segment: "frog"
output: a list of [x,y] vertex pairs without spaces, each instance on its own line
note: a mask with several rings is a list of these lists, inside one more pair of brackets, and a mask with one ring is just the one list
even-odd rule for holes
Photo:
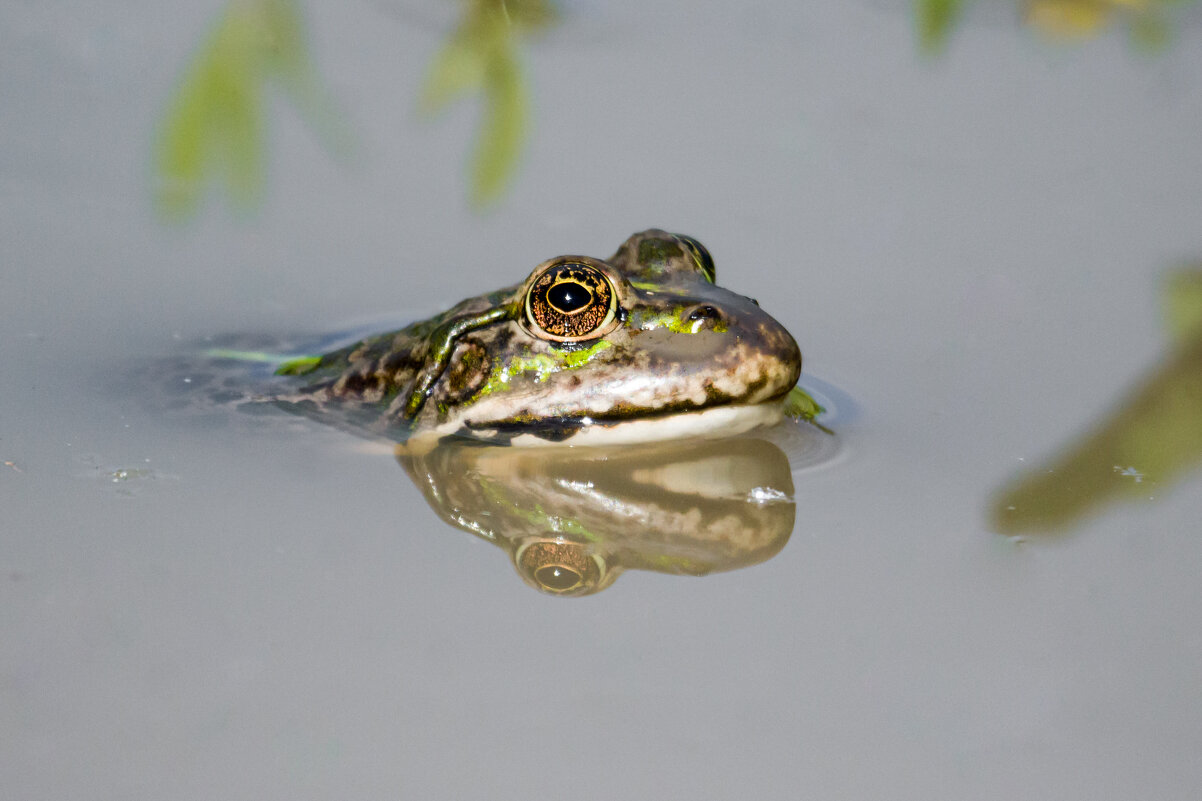
[[708,250],[691,236],[651,228],[628,237],[607,260],[581,255],[560,255],[538,264],[522,282],[464,300],[439,315],[390,331],[364,336],[345,346],[315,355],[292,355],[274,371],[293,386],[255,399],[308,417],[413,446],[452,437],[504,445],[617,444],[713,435],[731,435],[780,421],[801,373],[802,355],[795,338],[754,299],[716,285],[715,261]]

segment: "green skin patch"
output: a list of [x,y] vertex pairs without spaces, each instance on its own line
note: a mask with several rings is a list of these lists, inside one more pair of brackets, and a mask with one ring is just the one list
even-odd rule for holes
[[[662,312],[635,316],[632,322],[634,327],[646,330],[665,328],[675,333],[682,334],[698,334],[702,327],[702,320],[689,320],[685,315],[686,306],[679,305]],[[726,333],[728,329],[726,323],[721,320],[706,328],[715,333]]]
[[638,262],[653,273],[665,272],[670,269],[675,262],[683,257],[684,253],[679,243],[672,240],[653,238],[642,241],[637,248]]
[[598,354],[612,347],[612,343],[603,339],[585,349],[569,351],[555,351],[550,354],[528,354],[515,357],[504,363],[494,367],[486,383],[472,400],[510,389],[511,379],[518,375],[533,373],[535,381],[540,383],[553,374],[566,370],[577,369],[587,364]]
[[477,314],[453,318],[439,327],[431,337],[431,348],[426,367],[419,376],[405,409],[405,418],[414,419],[432,390],[435,383],[444,371],[458,341],[467,333],[505,320],[515,319],[518,313],[518,304],[512,303]]

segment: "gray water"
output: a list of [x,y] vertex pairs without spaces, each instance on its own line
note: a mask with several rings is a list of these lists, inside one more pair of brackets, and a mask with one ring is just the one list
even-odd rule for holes
[[[414,114],[419,80],[445,32],[399,4],[306,4],[315,53],[358,138],[348,165],[334,162],[286,104],[272,105],[269,196],[259,215],[244,218],[211,201],[191,226],[162,226],[148,192],[154,126],[183,64],[222,3],[10,3],[0,8],[0,602],[0,796],[9,799],[611,798],[1192,799],[1202,784],[1202,638],[1199,634],[1202,496],[1196,472],[1149,490],[1150,500],[1109,504],[1058,537],[1003,538],[989,527],[991,497],[1020,470],[1041,463],[1108,411],[1166,352],[1158,288],[1164,272],[1202,254],[1202,28],[1195,13],[1167,53],[1142,57],[1117,32],[1073,49],[1045,46],[994,7],[971,14],[942,59],[920,59],[902,3],[580,4],[529,53],[536,122],[514,190],[487,216],[468,210],[463,170],[476,117],[469,104],[434,122]],[[757,298],[798,337],[810,372],[852,396],[860,412],[839,429],[839,458],[794,475],[797,523],[785,550],[765,563],[700,579],[629,570],[607,591],[581,600],[545,597],[520,582],[503,552],[440,521],[388,452],[301,420],[186,422],[155,414],[103,380],[188,341],[229,331],[321,332],[379,315],[421,316],[524,277],[534,263],[563,252],[607,255],[631,232],[654,226],[692,233],[715,253],[721,284]]]

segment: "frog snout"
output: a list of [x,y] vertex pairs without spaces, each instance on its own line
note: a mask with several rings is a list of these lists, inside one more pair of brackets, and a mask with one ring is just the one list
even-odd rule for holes
[[800,377],[802,357],[799,345],[789,332],[776,320],[770,318],[759,323],[750,338],[765,376],[776,391],[784,392],[791,388]]

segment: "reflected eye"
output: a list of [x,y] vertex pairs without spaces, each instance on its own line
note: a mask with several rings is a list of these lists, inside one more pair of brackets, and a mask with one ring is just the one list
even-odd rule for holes
[[686,235],[676,234],[677,238],[690,254],[698,268],[709,283],[715,283],[716,277],[716,268],[711,255],[705,247],[695,239]]
[[608,572],[603,558],[581,544],[557,539],[551,540],[535,540],[522,544],[514,555],[515,566],[526,581],[541,591],[560,596],[582,595],[604,588]]
[[535,279],[526,295],[525,308],[526,323],[539,338],[557,341],[576,341],[598,337],[608,332],[616,318],[616,295],[608,277],[596,267],[578,262],[565,262],[550,266]]

